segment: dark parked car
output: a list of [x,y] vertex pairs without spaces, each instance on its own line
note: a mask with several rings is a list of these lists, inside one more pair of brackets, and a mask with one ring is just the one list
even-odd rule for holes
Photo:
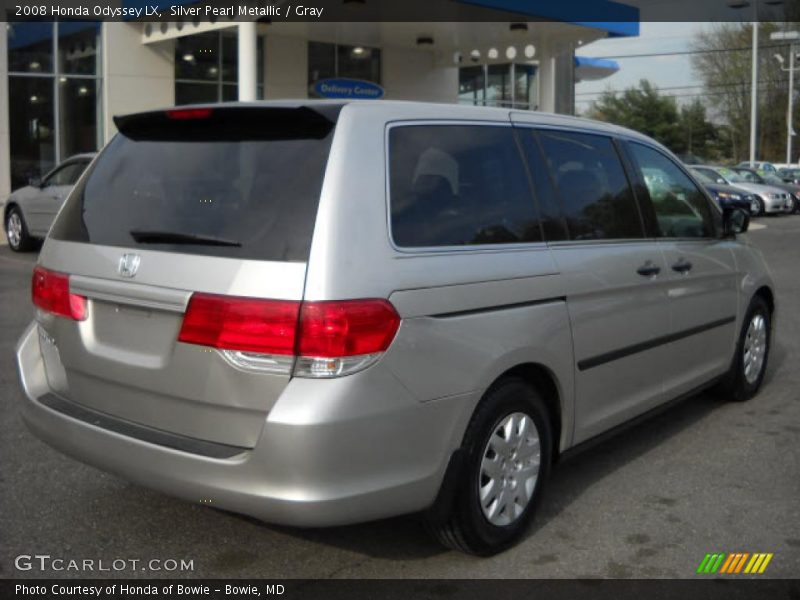
[[743,190],[729,185],[717,183],[707,175],[696,169],[691,169],[692,173],[696,176],[722,209],[735,208],[740,208],[745,210],[752,214],[757,214],[760,209],[756,196]]

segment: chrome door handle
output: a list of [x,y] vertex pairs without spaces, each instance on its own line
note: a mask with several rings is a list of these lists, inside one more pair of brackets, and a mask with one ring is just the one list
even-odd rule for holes
[[641,266],[637,269],[637,273],[642,276],[647,277],[652,277],[660,274],[661,268],[652,262],[648,260]]
[[692,268],[692,263],[682,258],[672,265],[672,269],[677,272],[687,274]]

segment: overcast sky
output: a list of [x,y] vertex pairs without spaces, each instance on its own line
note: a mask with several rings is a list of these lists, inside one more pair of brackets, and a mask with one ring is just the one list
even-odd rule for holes
[[[709,23],[671,22],[641,22],[639,37],[607,39],[594,42],[578,50],[576,54],[582,56],[611,58],[619,63],[620,71],[610,77],[597,81],[581,82],[576,85],[576,108],[579,113],[585,111],[590,105],[589,101],[599,97],[598,93],[608,89],[619,91],[638,84],[641,79],[649,79],[657,88],[681,86],[697,86],[701,84],[691,65],[690,55],[670,55],[636,58],[616,58],[626,55],[681,52],[691,50],[691,43],[696,33],[709,27]],[[694,100],[687,94],[702,94],[702,86],[682,89],[664,90],[664,94],[674,94],[685,96],[678,100]]]

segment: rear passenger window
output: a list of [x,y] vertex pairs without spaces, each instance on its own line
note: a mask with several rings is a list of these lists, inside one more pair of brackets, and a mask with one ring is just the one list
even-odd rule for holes
[[571,240],[643,238],[644,234],[639,211],[618,154],[610,138],[602,136],[569,132],[540,131],[538,135],[542,149],[563,204],[563,209]]
[[390,193],[392,238],[399,247],[420,247],[517,243],[541,241],[541,232],[526,172],[511,128],[495,126],[437,125],[414,126],[393,127],[389,132]]
[[676,164],[658,151],[637,143],[628,143],[631,153],[638,166],[652,202],[657,220],[660,236],[678,238],[695,238],[714,237],[714,215],[705,195]]

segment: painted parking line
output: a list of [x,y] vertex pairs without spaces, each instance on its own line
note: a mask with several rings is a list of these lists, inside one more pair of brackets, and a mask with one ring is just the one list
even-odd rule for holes
[[748,228],[748,230],[759,230],[766,229],[767,225],[760,223],[751,223]]

